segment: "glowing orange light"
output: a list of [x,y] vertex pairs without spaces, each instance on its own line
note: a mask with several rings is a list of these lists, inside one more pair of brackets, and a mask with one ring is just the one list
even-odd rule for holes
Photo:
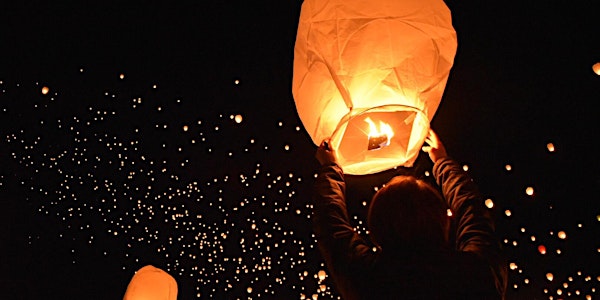
[[546,254],[546,247],[543,245],[539,245],[538,248],[539,253],[543,255]]
[[566,235],[567,236],[565,232],[564,231],[560,231],[559,233],[558,231],[558,237],[561,239],[566,239]]
[[594,64],[592,68],[595,74],[596,73],[598,75],[600,75],[600,62],[599,62],[595,64]]
[[242,115],[238,114],[239,115],[236,115],[234,119],[236,123],[241,123],[243,119]]
[[49,93],[49,88],[46,86],[44,86],[41,91],[43,95],[44,94],[45,95]]
[[488,199],[484,201],[486,202],[485,203],[486,207],[491,208],[489,209],[493,208],[494,205],[493,200],[489,199]]
[[449,209],[447,209],[447,214],[450,218],[453,214],[452,211]]
[[510,210],[506,210],[505,213],[506,216],[509,217],[512,215],[511,211]]
[[547,148],[549,152],[553,152],[555,151],[555,147],[553,143],[548,143],[547,146]]
[[553,279],[553,275],[552,273],[548,273],[547,272],[546,277],[548,281],[552,281],[554,278]]
[[177,299],[177,283],[171,275],[160,269],[150,265],[148,265],[138,270],[129,283],[123,299],[126,300],[149,300],[158,299],[173,300]]
[[533,195],[534,191],[533,187],[527,187],[526,190],[526,194],[530,196]]
[[388,124],[382,121],[379,122],[379,130],[375,123],[368,117],[364,119],[369,125],[368,139],[369,138],[368,150],[375,150],[389,145],[390,141],[394,134],[392,127]]
[[322,281],[326,278],[326,272],[324,270],[320,270],[318,273],[318,278],[321,282]]

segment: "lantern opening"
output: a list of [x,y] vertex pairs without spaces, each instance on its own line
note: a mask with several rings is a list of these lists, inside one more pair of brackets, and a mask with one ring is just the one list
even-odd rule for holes
[[338,127],[332,135],[330,147],[337,151],[338,162],[346,174],[351,174],[355,175],[376,173],[398,166],[411,166],[419,152],[429,129],[429,123],[427,117],[420,110],[413,107],[398,105],[387,105],[368,109],[354,109],[340,121]]
[[391,138],[395,135],[390,125],[382,121],[379,122],[379,130],[373,121],[368,117],[364,120],[369,124],[368,143],[368,150],[376,150],[380,149],[389,145]]

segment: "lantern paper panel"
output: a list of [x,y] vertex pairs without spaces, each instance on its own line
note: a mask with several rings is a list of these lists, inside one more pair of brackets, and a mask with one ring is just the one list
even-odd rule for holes
[[178,289],[176,280],[169,274],[163,270],[150,265],[147,265],[137,271],[129,283],[125,294],[123,300],[176,300],[177,298]]
[[[456,35],[451,22],[450,11],[442,0],[383,0],[371,1],[349,0],[304,0],[301,10],[294,53],[294,67],[292,91],[299,117],[314,143],[318,145],[323,139],[332,138],[332,146],[343,158],[338,161],[347,174],[367,174],[385,170],[398,165],[412,166],[427,134],[430,121],[438,108],[452,66],[457,45]],[[368,130],[358,130],[368,117],[377,126],[383,122],[391,126],[394,132],[392,140],[380,147],[372,147]]]

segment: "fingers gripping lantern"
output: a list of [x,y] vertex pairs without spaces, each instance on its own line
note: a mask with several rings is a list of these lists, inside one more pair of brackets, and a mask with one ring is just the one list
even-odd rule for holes
[[429,123],[439,106],[454,59],[457,46],[456,34],[452,25],[450,11],[442,0],[304,0],[301,9],[294,52],[293,79],[292,90],[298,114],[305,128],[317,146],[326,138],[331,138],[331,147],[337,151],[338,160],[345,173],[359,175],[379,172],[398,166],[412,166],[427,135]]

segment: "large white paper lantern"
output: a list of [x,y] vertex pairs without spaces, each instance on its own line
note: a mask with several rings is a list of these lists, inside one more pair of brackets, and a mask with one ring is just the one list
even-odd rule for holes
[[346,174],[370,174],[398,166],[412,166],[419,152],[429,129],[429,123],[439,106],[454,59],[457,45],[456,34],[452,25],[450,11],[442,0],[305,0],[302,5],[295,44],[292,90],[298,114],[306,130],[317,145],[325,138],[331,138],[331,145],[337,152],[339,162]]

